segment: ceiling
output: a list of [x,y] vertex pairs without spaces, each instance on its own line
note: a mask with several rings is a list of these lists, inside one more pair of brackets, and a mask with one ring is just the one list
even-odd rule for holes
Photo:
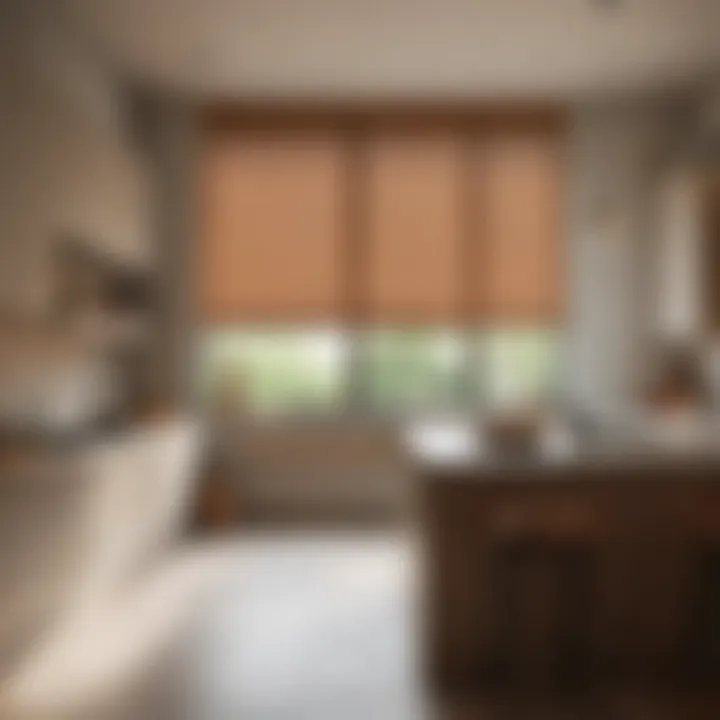
[[242,97],[380,97],[417,96],[474,98],[491,96],[552,97],[667,87],[710,76],[720,67],[720,0],[101,0],[67,0],[73,18],[109,60],[134,77],[189,94]]

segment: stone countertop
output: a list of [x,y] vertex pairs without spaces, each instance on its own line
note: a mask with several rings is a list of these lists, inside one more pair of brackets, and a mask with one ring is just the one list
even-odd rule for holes
[[551,473],[558,478],[574,479],[577,468],[588,469],[594,467],[600,469],[656,466],[681,469],[711,463],[720,465],[720,433],[713,433],[709,427],[702,434],[674,436],[662,433],[648,433],[643,436],[627,434],[610,434],[582,440],[566,428],[552,428],[540,437],[536,448],[514,453],[493,451],[482,432],[470,425],[456,424],[418,428],[406,436],[405,447],[412,464],[423,477],[434,480],[451,477],[482,477],[492,473],[497,477],[500,470],[508,479],[529,473],[546,474]]

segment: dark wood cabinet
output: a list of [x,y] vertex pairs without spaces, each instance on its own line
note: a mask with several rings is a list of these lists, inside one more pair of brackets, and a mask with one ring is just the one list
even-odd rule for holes
[[431,683],[443,693],[465,693],[490,689],[561,688],[638,685],[648,687],[720,686],[720,484],[716,480],[720,464],[714,461],[655,461],[567,465],[561,467],[481,468],[465,471],[427,471],[422,488],[427,594],[426,656]]

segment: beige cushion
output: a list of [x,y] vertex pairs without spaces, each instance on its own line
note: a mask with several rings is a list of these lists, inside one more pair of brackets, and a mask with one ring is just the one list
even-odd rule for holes
[[75,621],[78,615],[94,612],[163,554],[182,520],[193,476],[199,443],[198,428],[190,421],[175,419],[135,428],[120,436],[62,453],[49,450],[6,458],[0,466],[0,672],[12,668],[21,655],[56,626]]

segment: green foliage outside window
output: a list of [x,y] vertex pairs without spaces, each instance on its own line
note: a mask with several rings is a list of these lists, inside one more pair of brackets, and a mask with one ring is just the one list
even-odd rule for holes
[[477,410],[543,404],[552,398],[557,383],[558,339],[554,332],[547,330],[499,329],[474,334],[440,330],[367,330],[353,335],[334,330],[314,329],[223,329],[208,331],[203,345],[201,384],[205,397],[229,399],[248,412],[273,415],[292,414],[314,414],[341,411],[349,405],[349,387],[355,388],[355,403],[365,410],[382,415],[455,409]]

